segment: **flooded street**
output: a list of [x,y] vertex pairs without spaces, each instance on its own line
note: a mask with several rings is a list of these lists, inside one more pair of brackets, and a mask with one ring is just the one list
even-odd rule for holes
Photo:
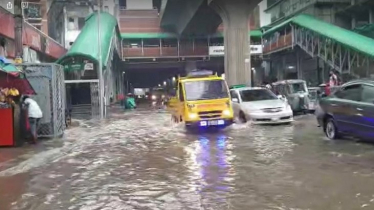
[[0,210],[7,210],[149,210],[196,210],[283,210],[337,210],[374,209],[374,145],[349,141],[326,141],[313,116],[298,117],[293,125],[277,126],[253,126],[245,124],[239,124],[220,132],[191,134],[186,132],[183,126],[171,124],[170,115],[162,111],[138,111],[126,114],[118,113],[102,124],[90,123],[68,130],[63,140],[45,141],[36,146],[25,146],[22,150],[27,151],[16,159],[3,155],[13,150],[16,154],[19,149],[0,148]]

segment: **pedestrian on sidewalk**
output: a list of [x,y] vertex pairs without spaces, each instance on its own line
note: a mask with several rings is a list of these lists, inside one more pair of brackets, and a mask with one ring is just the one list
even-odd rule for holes
[[23,105],[24,103],[27,107],[28,113],[28,118],[30,127],[30,131],[32,138],[32,143],[36,143],[38,138],[37,134],[38,130],[39,122],[40,120],[43,116],[42,112],[39,106],[36,101],[32,99],[28,96],[24,96],[23,99]]

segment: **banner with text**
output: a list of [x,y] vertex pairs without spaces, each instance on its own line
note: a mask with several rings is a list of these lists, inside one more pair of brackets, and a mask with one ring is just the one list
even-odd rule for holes
[[[209,47],[209,55],[212,56],[223,56],[225,54],[224,51],[224,46],[213,46]],[[250,51],[252,55],[255,55],[262,54],[262,49],[263,49],[262,45],[250,45]]]

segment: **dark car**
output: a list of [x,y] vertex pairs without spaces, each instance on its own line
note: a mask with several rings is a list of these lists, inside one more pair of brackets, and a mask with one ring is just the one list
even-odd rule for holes
[[365,139],[374,140],[374,80],[355,80],[357,81],[352,81],[345,84],[340,87],[329,96],[322,97],[316,110],[316,116],[319,124],[323,129],[326,135],[330,139],[336,139],[345,135],[353,136]]

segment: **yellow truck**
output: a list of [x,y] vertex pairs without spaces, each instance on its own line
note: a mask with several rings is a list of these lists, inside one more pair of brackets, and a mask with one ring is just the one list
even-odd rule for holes
[[190,73],[187,77],[178,78],[176,82],[176,91],[175,96],[170,99],[168,104],[168,108],[172,115],[173,120],[176,122],[184,122],[187,127],[208,127],[212,126],[217,127],[225,127],[231,125],[234,117],[229,92],[228,86],[223,78],[213,74],[211,71],[195,71]]

